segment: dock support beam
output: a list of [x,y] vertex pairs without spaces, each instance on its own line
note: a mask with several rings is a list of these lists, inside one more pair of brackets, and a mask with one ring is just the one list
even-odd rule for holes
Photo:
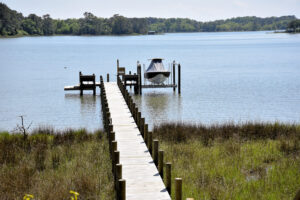
[[182,65],[178,64],[178,94],[181,94],[181,66]]
[[142,84],[141,69],[141,63],[140,65],[138,61],[137,63],[137,67],[138,81],[137,86],[138,84],[138,94],[140,94],[141,96],[142,92],[142,86],[141,82]]
[[[176,74],[175,69],[175,59],[173,62],[173,86],[176,84],[175,75]],[[175,93],[175,89],[177,88],[173,87],[173,90]]]

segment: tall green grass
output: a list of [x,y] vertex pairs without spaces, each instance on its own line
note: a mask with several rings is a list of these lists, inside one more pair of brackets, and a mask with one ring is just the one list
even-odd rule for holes
[[79,199],[114,199],[115,195],[111,165],[108,147],[108,142],[101,131],[97,131],[94,133],[89,133],[85,130],[68,130],[57,132],[49,128],[41,128],[33,131],[28,137],[26,141],[21,134],[10,134],[6,132],[0,133],[0,198],[8,200],[23,199],[24,194],[33,194],[36,199],[44,200],[55,199],[70,199],[70,189],[80,193]]
[[270,199],[274,200],[293,199],[300,187],[300,126],[276,123],[272,124],[256,123],[214,125],[210,126],[169,123],[154,127],[154,136],[160,140],[160,148],[165,150],[165,161],[169,161],[173,163],[172,170],[172,178],[179,177],[183,178],[183,192],[184,198],[191,197],[202,200],[231,199],[241,199],[260,200]]

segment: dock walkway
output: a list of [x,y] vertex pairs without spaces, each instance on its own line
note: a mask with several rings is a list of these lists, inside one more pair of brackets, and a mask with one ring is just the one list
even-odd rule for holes
[[161,178],[141,134],[138,129],[129,109],[116,82],[105,82],[104,85],[106,92],[107,101],[111,116],[113,128],[115,133],[115,139],[118,145],[118,151],[120,151],[120,162],[123,168],[122,178],[126,180],[126,200],[171,200],[170,196]]

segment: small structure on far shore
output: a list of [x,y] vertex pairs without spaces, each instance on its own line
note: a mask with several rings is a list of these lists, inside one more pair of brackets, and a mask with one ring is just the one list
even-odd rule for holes
[[156,33],[156,31],[148,31],[148,35],[155,35]]

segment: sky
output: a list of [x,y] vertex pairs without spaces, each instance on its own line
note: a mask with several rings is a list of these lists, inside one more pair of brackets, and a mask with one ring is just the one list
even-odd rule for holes
[[298,19],[300,16],[300,0],[0,0],[0,2],[4,3],[12,9],[22,13],[25,17],[32,13],[39,15],[50,14],[51,17],[57,19],[78,18],[83,17],[83,12],[90,12],[99,17],[110,17],[115,14],[119,14],[128,17],[155,17],[172,18],[170,17],[189,18],[201,21],[210,21],[218,19],[224,19],[242,16],[253,16],[264,17],[290,15],[295,15]]

